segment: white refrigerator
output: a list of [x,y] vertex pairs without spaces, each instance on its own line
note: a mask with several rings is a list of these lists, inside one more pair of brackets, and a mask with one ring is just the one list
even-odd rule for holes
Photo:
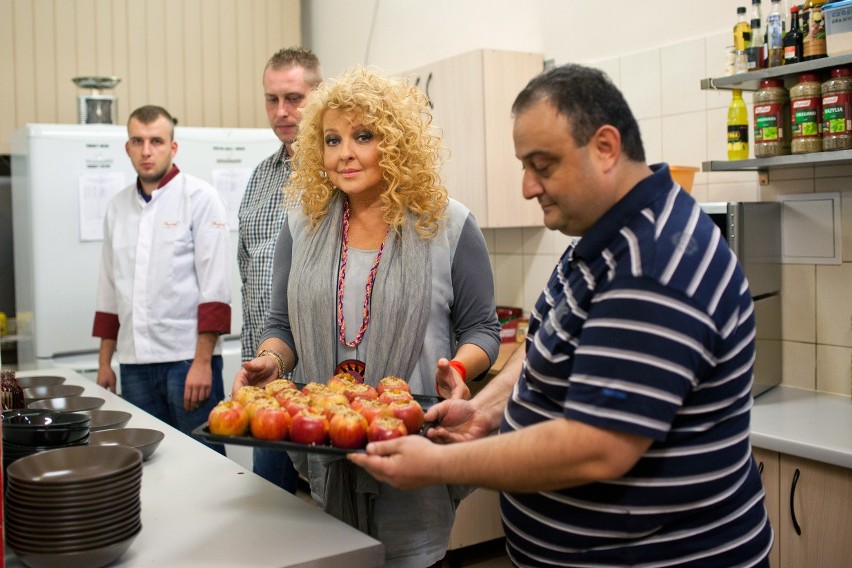
[[[136,176],[124,147],[127,136],[126,127],[116,125],[67,124],[29,124],[12,133],[12,185],[16,302],[19,341],[18,360],[20,368],[66,367],[91,376],[96,372],[99,341],[92,333],[102,235],[102,219],[106,201],[116,192],[133,182]],[[179,148],[173,162],[183,171],[212,183],[219,191],[228,210],[232,237],[232,331],[225,341],[225,389],[229,392],[230,382],[239,366],[239,336],[242,318],[239,275],[236,257],[237,243],[237,209],[250,174],[258,163],[278,149],[281,144],[270,128],[244,129],[177,127],[175,133]]]

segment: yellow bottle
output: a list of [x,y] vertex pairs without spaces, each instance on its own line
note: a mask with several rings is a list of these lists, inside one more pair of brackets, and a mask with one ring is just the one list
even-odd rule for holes
[[733,92],[732,100],[728,110],[727,129],[727,152],[729,160],[743,160],[749,158],[749,142],[748,111],[745,103],[743,99],[741,90],[735,89]]

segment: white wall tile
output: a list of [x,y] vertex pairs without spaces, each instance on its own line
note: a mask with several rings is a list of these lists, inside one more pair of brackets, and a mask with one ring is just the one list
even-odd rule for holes
[[852,280],[852,264],[846,263],[839,265],[816,265],[816,343],[847,347],[852,347],[852,296],[849,292],[849,284]]
[[662,120],[663,152],[662,159],[672,165],[700,166],[707,156],[707,135],[706,112],[702,110],[673,116],[664,116]]
[[661,76],[662,112],[663,116],[706,110],[706,93],[702,91],[700,85],[701,79],[706,78],[705,65],[705,42],[703,38],[688,41],[660,48],[661,67]]
[[814,265],[802,265],[784,264],[782,268],[782,337],[789,341],[815,343],[816,339],[816,270]]
[[659,48],[622,57],[620,64],[621,90],[635,117],[641,119],[662,116],[662,110],[660,52]]
[[499,254],[523,254],[523,229],[519,228],[501,228],[499,229],[494,229],[495,244],[494,251]]
[[816,345],[816,390],[836,394],[848,396],[852,395],[852,384],[850,380],[850,370],[852,358],[852,349],[828,345]]
[[[732,44],[732,32],[727,30],[722,32],[705,37],[705,68],[706,74],[704,78],[715,78],[725,76],[725,49]],[[706,108],[722,108],[727,109],[730,99],[730,91],[724,90],[708,90],[704,92],[706,96]]]
[[523,271],[526,276],[524,285],[523,306],[525,313],[529,313],[535,304],[546,284],[555,266],[555,263],[550,256],[534,255],[528,255],[524,257],[524,266]]
[[663,161],[663,149],[662,120],[659,116],[654,118],[637,119],[637,123],[639,127],[647,163],[652,164]]
[[782,343],[784,363],[782,369],[782,384],[793,387],[812,390],[816,388],[816,345],[812,343],[803,343],[784,341]]
[[544,255],[551,256],[553,249],[553,236],[555,232],[543,227],[531,228],[523,228],[523,255]]
[[713,109],[706,111],[705,117],[706,123],[706,137],[707,155],[706,159],[712,161],[727,161],[727,108],[722,109]]
[[605,72],[613,83],[621,90],[621,83],[620,60],[619,58],[613,58],[611,59],[603,60],[589,63],[589,66],[599,69]]
[[525,274],[523,255],[517,254],[495,254],[494,274],[495,282],[495,300],[498,305],[522,306],[524,301],[524,280],[529,277]]

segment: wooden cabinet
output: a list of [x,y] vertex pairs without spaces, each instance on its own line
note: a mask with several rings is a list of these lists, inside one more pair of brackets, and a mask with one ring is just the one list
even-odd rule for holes
[[504,536],[501,517],[498,492],[477,487],[469,496],[462,500],[456,512],[456,517],[450,537],[448,550],[453,550],[499,538]]
[[442,170],[443,180],[451,196],[464,204],[472,211],[481,227],[488,228],[534,226],[542,226],[542,213],[537,201],[526,201],[521,194],[522,171],[520,163],[514,155],[512,105],[518,93],[543,67],[543,55],[537,54],[489,50],[478,50],[433,63],[406,73],[429,97],[432,107],[433,123],[443,135],[444,144],[449,152]]
[[779,567],[779,550],[778,533],[780,509],[780,499],[779,456],[777,452],[754,448],[753,453],[760,472],[766,496],[765,503],[770,523],[775,533],[775,539],[769,559],[771,567]]
[[764,465],[762,476],[767,494],[766,502],[776,539],[770,559],[771,565],[783,568],[799,568],[809,566],[824,568],[845,568],[852,565],[852,540],[849,535],[849,528],[852,524],[852,470],[785,454],[755,448],[755,459]]

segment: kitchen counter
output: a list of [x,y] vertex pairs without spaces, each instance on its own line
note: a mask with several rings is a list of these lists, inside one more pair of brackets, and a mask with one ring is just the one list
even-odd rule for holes
[[[18,372],[18,376],[54,374],[66,377],[66,383],[84,386],[84,395],[106,399],[103,409],[125,410],[133,415],[127,427],[153,428],[165,432],[165,438],[155,453],[144,463],[141,493],[143,527],[130,548],[113,566],[160,566],[172,568],[195,567],[283,567],[350,568],[379,566],[384,560],[384,549],[380,542],[335,519],[313,505],[288,493],[102,388],[73,371],[60,368]],[[7,550],[6,568],[18,568],[24,565]]]
[[848,397],[783,386],[778,386],[756,397],[752,412],[750,441],[752,446],[852,469],[852,399]]

